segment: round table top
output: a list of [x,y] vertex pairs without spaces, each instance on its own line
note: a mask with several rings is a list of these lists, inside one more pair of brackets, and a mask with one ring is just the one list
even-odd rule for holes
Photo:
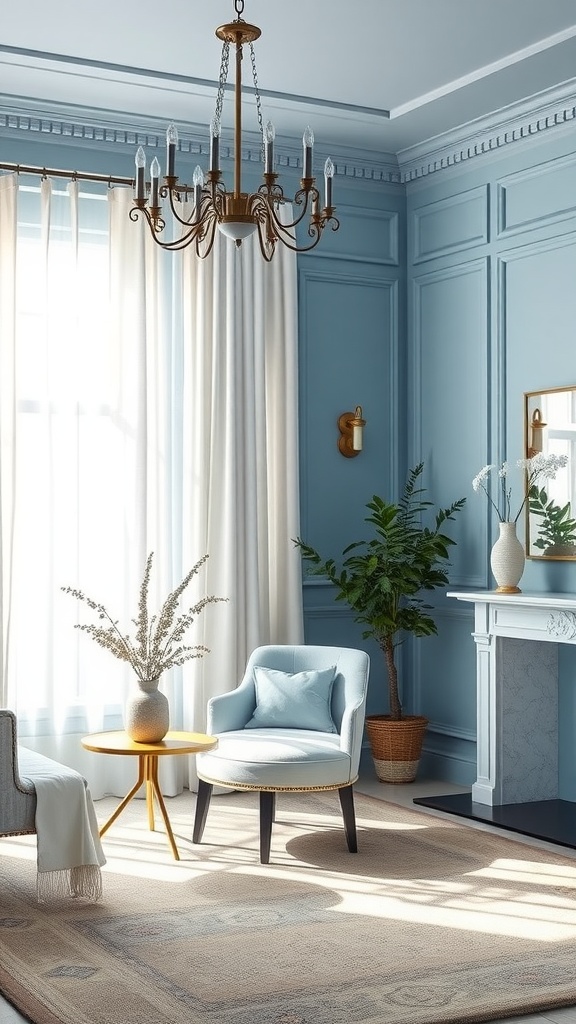
[[195,753],[212,749],[219,743],[216,737],[198,733],[181,731],[169,731],[163,740],[151,743],[134,741],[123,731],[112,731],[108,732],[90,734],[81,739],[82,746],[89,750],[103,753],[133,755],[140,754],[165,755]]

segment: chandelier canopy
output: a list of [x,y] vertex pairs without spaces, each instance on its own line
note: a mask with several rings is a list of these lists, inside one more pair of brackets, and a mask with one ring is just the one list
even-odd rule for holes
[[[142,146],[137,149],[134,203],[129,215],[134,221],[144,214],[154,239],[162,248],[175,251],[193,244],[199,257],[205,258],[213,247],[216,227],[240,247],[243,239],[256,232],[263,258],[270,263],[278,241],[297,252],[309,251],[316,246],[327,223],[335,231],[340,227],[334,211],[332,188],[335,166],[329,157],[324,166],[325,187],[323,207],[312,170],[314,137],[310,126],[303,133],[303,160],[300,187],[292,199],[296,214],[291,223],[283,223],[280,217],[280,207],[286,200],[274,168],[274,126],[269,120],[264,127],[262,116],[253,43],[262,34],[258,27],[243,21],[244,0],[233,0],[237,19],[217,28],[216,35],[223,43],[215,114],[210,125],[210,164],[206,178],[200,165],[195,167],[191,186],[180,182],[174,168],[179,133],[172,123],[167,130],[166,174],[160,184],[160,164],[156,157],[151,162],[149,187],[146,181],[146,157]],[[250,52],[258,121],[261,133],[264,168],[263,181],[255,193],[243,192],[241,178],[242,143],[242,70],[243,48],[247,43]],[[224,93],[227,80],[231,43],[235,51],[234,188],[228,191],[222,181],[219,144]],[[164,240],[165,222],[162,203],[167,202],[174,225],[180,225],[179,235],[171,240]],[[308,238],[298,245],[295,230],[306,218]]]

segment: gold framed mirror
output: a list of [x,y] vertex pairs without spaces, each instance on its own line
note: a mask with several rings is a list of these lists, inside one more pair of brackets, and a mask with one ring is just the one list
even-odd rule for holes
[[567,456],[567,465],[558,471],[555,478],[539,482],[531,490],[526,502],[526,555],[530,558],[569,560],[576,559],[576,386],[549,389],[538,392],[525,392],[524,397],[524,432],[526,457],[529,458],[539,453]]

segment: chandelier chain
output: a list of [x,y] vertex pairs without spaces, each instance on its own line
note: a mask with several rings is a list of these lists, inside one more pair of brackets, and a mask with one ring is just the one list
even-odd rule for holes
[[244,0],[234,0],[234,5],[235,11],[239,19],[240,19],[244,11]]
[[263,119],[261,105],[261,99],[259,91],[257,76],[257,70],[254,50],[254,46],[250,42],[250,53],[254,85],[257,115],[258,122],[262,143],[262,152],[264,155],[264,134]]
[[230,45],[229,41],[225,41],[222,47],[221,64],[220,69],[218,90],[216,102],[215,119],[218,124],[221,124],[223,107],[224,91],[228,76],[229,64],[229,53]]

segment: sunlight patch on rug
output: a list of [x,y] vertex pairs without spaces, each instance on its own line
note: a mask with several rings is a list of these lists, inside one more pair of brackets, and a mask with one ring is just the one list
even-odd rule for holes
[[[166,800],[181,859],[174,861],[163,831],[149,833],[143,802],[133,802],[105,836],[104,899],[97,905],[72,900],[39,907],[35,899],[35,841],[0,843],[0,987],[35,1024],[299,1024],[455,1024],[539,1011],[576,1002],[574,951],[576,939],[576,861],[456,822],[357,796],[359,853],[351,856],[346,849],[337,794],[279,794],[270,865],[259,865],[258,798],[254,793],[213,798],[202,845],[191,843],[194,796],[187,794]],[[117,802],[108,800],[96,804],[99,819],[105,820]]]

